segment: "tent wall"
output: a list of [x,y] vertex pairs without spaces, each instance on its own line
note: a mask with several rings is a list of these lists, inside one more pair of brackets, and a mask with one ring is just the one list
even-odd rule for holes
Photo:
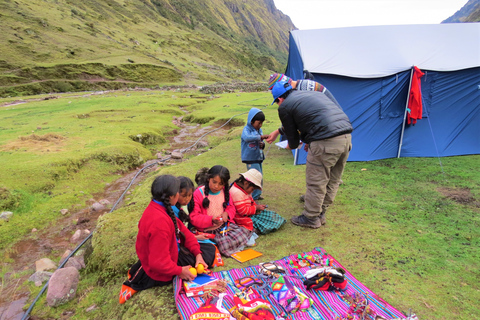
[[[421,81],[423,102],[423,118],[414,125],[406,124],[400,157],[422,157],[449,156],[469,154],[480,154],[480,67],[465,70],[446,72],[427,71]],[[351,120],[354,130],[352,137],[353,148],[348,161],[366,161],[397,157],[402,125],[408,90],[410,71],[406,71],[399,74],[387,77],[371,79],[362,79],[331,75],[314,74],[315,80],[326,86],[333,94]],[[302,149],[293,152],[297,159],[296,164],[305,164],[307,153]]]
[[400,157],[422,157],[449,156],[475,154],[480,154],[480,67],[457,71],[447,72],[426,71],[426,75],[422,78],[423,118],[417,121],[417,125],[406,125],[404,139]]

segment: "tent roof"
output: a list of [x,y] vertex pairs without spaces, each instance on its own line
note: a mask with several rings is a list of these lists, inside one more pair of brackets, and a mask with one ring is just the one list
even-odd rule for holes
[[303,68],[314,73],[334,74],[360,78],[381,77],[404,71],[416,66],[423,70],[448,71],[465,69],[480,66],[480,23],[454,23],[450,24],[372,26],[306,30],[291,30],[291,37],[295,42],[303,62]]

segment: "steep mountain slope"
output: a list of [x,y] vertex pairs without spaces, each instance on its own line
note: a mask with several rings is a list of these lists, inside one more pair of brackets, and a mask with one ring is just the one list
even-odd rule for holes
[[290,18],[275,8],[273,0],[95,0],[5,0],[0,3],[0,33],[0,96],[46,92],[87,90],[85,88],[112,88],[137,85],[185,84],[235,80],[263,80],[270,70],[282,69],[286,61],[289,30],[294,28]]
[[453,15],[447,19],[441,23],[448,23],[471,22],[480,22],[480,0],[469,0],[464,6]]

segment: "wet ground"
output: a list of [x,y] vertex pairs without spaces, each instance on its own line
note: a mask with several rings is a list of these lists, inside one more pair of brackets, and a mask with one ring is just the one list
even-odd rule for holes
[[[96,211],[91,208],[93,201],[86,203],[84,208],[72,213],[67,214],[48,229],[36,231],[36,239],[28,239],[18,242],[15,246],[15,252],[11,252],[10,257],[14,260],[12,264],[14,270],[3,277],[0,289],[0,320],[13,320],[22,319],[24,314],[23,307],[27,308],[26,304],[29,297],[29,292],[21,286],[35,271],[35,261],[41,259],[54,252],[58,254],[58,260],[66,250],[73,250],[77,245],[70,242],[71,235],[78,229],[94,231],[98,217],[109,212],[111,207],[118,201],[140,169],[150,166],[139,175],[129,189],[131,190],[146,177],[146,173],[155,170],[161,165],[168,165],[182,160],[171,159],[168,153],[175,151],[184,153],[187,148],[187,153],[199,153],[207,151],[208,147],[197,149],[199,143],[204,135],[222,135],[230,128],[226,126],[219,130],[215,130],[222,125],[200,128],[200,125],[188,125],[182,122],[182,117],[174,118],[173,122],[178,128],[170,140],[170,146],[162,159],[151,160],[135,170],[119,176],[117,180],[106,187],[103,193],[94,195],[95,202],[106,198],[110,203],[110,207],[103,210]],[[123,204],[123,200],[129,197],[127,193],[117,205],[116,210]],[[198,144],[191,148],[193,144]]]

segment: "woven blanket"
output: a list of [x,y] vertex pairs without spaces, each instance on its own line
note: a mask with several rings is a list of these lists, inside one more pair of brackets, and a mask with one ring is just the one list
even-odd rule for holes
[[[375,315],[388,319],[406,318],[406,316],[401,313],[375,294],[359,281],[338,262],[333,257],[326,253],[324,249],[317,247],[313,251],[301,253],[302,257],[304,254],[311,255],[316,254],[329,259],[329,265],[336,268],[341,268],[345,270],[345,277],[348,282],[346,290],[342,292],[334,291],[327,291],[307,290],[303,284],[304,273],[312,267],[294,268],[291,262],[297,260],[298,254],[286,257],[274,262],[284,268],[286,272],[285,277],[304,294],[311,298],[313,302],[308,309],[289,314],[275,299],[267,285],[264,286],[265,290],[261,289],[257,289],[261,296],[270,303],[277,318],[285,318],[299,320],[329,319],[333,320],[345,318],[352,314],[352,306],[341,296],[349,295],[360,294],[368,300],[368,304],[373,315],[364,319],[375,319]],[[233,295],[240,290],[234,284],[235,280],[248,276],[259,276],[260,266],[256,265],[238,269],[232,269],[227,271],[213,272],[211,276],[228,281],[227,294],[223,301],[223,307],[228,310],[234,305],[233,300]],[[174,281],[173,286],[177,308],[181,319],[186,320],[200,307],[203,305],[204,301],[201,297],[189,298],[183,293],[181,280],[177,277]]]

